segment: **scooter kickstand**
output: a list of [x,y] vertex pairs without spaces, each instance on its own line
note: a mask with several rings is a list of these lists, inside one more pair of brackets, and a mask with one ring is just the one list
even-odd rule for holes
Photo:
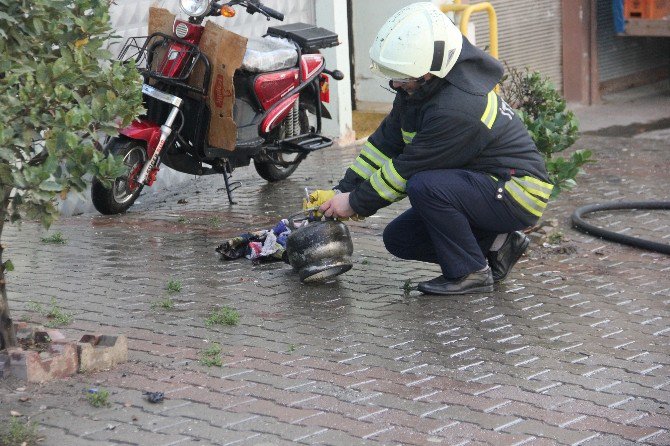
[[224,166],[223,173],[224,179],[228,200],[230,205],[234,205],[238,203],[232,200],[232,192],[236,189],[241,186],[241,182],[230,182],[230,178],[232,177],[228,163]]

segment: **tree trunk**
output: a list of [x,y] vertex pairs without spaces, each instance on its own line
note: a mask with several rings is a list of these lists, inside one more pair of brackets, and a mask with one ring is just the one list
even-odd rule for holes
[[11,188],[4,187],[0,190],[2,194],[2,201],[0,205],[0,350],[16,346],[17,342],[12,320],[10,314],[8,301],[7,297],[5,275],[5,265],[2,258],[4,248],[1,243],[3,230],[6,217],[7,217],[10,200]]

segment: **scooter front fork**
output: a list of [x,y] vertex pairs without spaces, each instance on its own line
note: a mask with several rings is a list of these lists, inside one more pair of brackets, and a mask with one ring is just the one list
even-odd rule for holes
[[156,168],[163,148],[172,131],[172,126],[179,112],[179,107],[173,105],[173,107],[165,122],[161,127],[161,135],[150,159],[144,165],[137,179],[138,184],[149,184],[153,178],[151,172]]

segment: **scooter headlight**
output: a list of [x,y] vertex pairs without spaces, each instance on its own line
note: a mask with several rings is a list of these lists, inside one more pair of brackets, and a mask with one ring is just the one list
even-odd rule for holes
[[180,0],[180,6],[183,12],[187,14],[192,17],[202,17],[208,13],[210,9],[211,5],[211,0]]

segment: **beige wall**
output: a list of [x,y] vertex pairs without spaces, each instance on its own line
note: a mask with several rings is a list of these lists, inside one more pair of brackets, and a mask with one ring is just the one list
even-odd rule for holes
[[[500,60],[516,68],[528,67],[532,70],[538,71],[550,78],[558,89],[562,89],[562,42],[561,19],[561,2],[557,0],[488,0],[495,9],[498,19],[499,56]],[[488,16],[484,13],[480,13],[472,19],[476,26],[476,34],[477,46],[482,48],[488,45],[489,35]],[[470,1],[472,5],[481,1]]]

